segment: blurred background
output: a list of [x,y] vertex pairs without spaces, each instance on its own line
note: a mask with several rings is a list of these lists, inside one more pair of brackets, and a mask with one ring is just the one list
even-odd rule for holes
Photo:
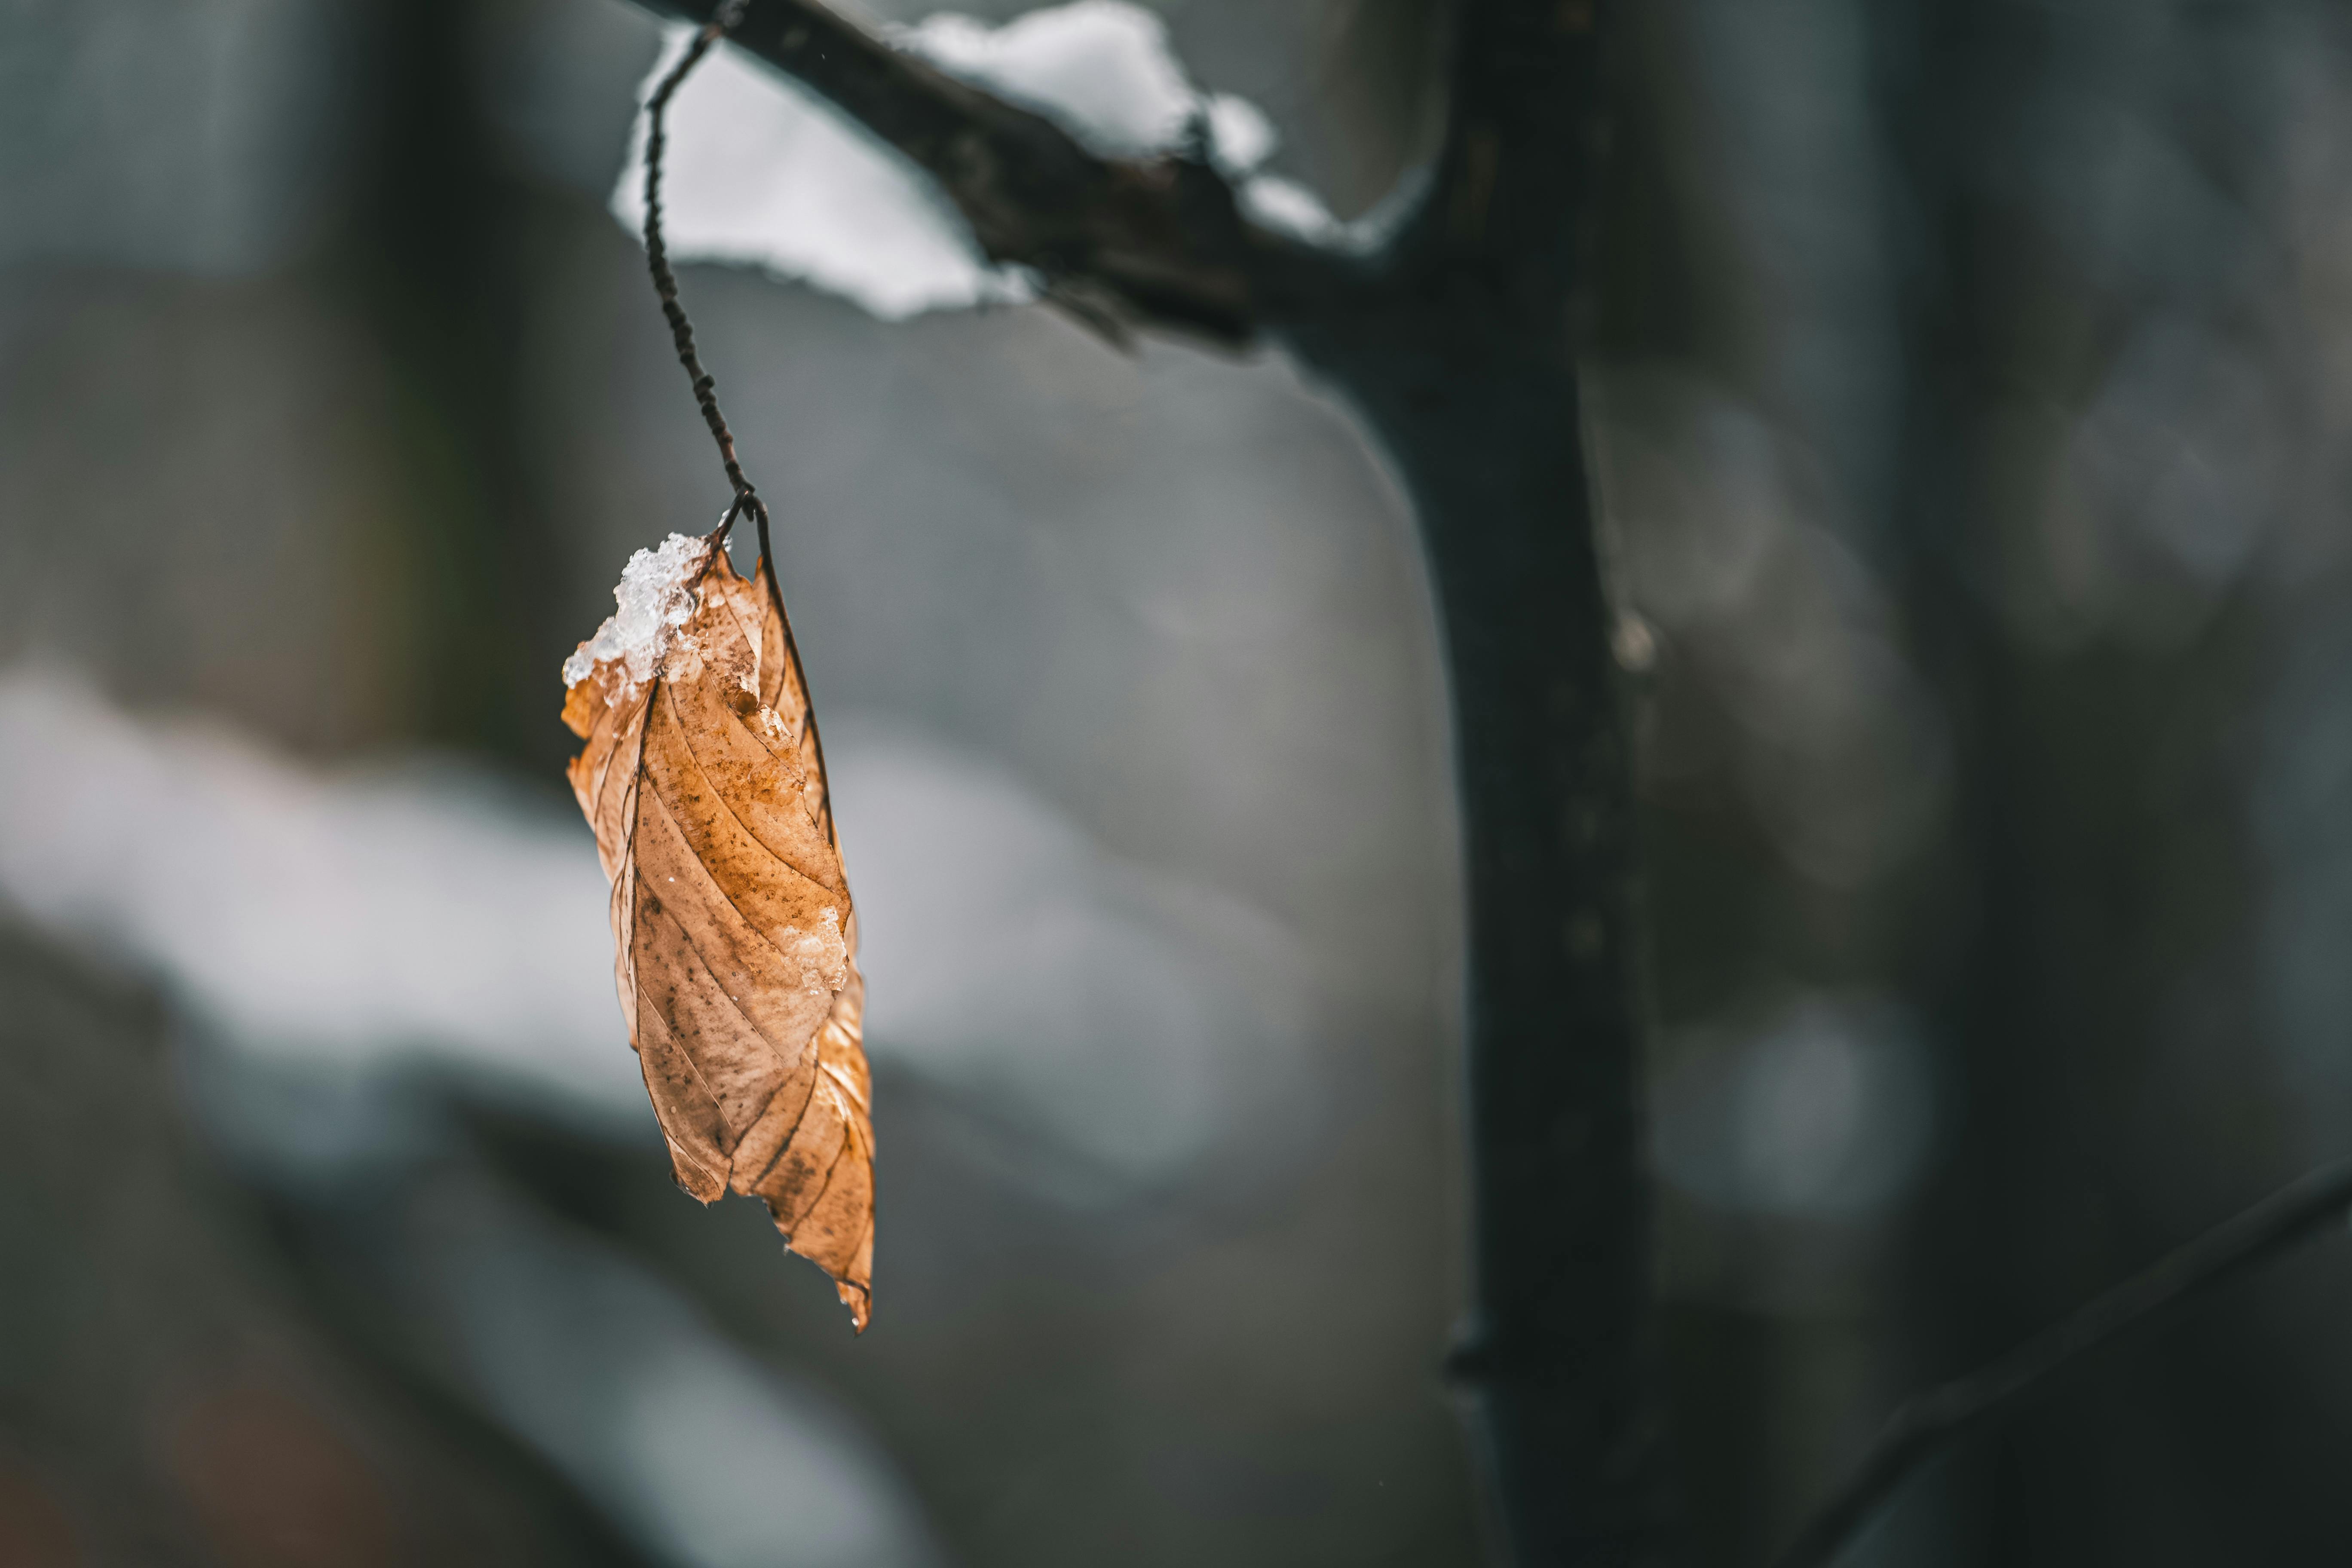
[[[1412,525],[1379,452],[1280,356],[1107,347],[976,266],[921,190],[789,90],[722,57],[680,100],[684,292],[777,535],[866,936],[881,1187],[875,1327],[863,1339],[750,1202],[700,1210],[675,1190],[612,997],[602,876],[565,787],[559,662],[601,619],[628,552],[714,521],[726,495],[624,223],[635,102],[663,32],[620,0],[8,0],[0,13],[0,1563],[320,1568],[450,1563],[807,1568],[1474,1563],[1481,1526],[1438,1359],[1462,1302],[1455,880],[1442,679]],[[1691,1561],[1749,1564],[1784,1538],[1906,1390],[1990,1354],[2352,1140],[2352,18],[2306,0],[1627,0],[1591,300],[1587,428],[1608,522],[1649,819],[1660,1270]],[[2338,1563],[2352,1534],[2352,1252],[2325,1246],[2097,1364],[1916,1483],[1855,1556],[1880,1564]],[[1425,147],[1435,111],[1435,0],[1092,0],[1057,12],[867,4],[918,47],[1067,110],[1108,146],[1172,135],[1196,94],[1261,212],[1331,235],[1370,212]]]

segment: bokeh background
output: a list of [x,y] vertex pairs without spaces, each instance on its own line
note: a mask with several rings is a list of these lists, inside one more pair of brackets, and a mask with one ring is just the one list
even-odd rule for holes
[[[0,1563],[289,1568],[612,1563],[701,1568],[1471,1563],[1482,1551],[1475,1489],[1438,1363],[1463,1299],[1455,874],[1442,677],[1410,517],[1362,432],[1278,355],[1108,346],[1020,294],[931,312],[752,261],[688,268],[683,287],[777,535],[866,932],[882,1178],[876,1325],[864,1340],[747,1201],[700,1210],[674,1190],[610,994],[601,877],[562,779],[559,661],[597,622],[629,552],[711,522],[726,496],[613,195],[660,26],[615,0],[8,0],[0,37]],[[2305,0],[1646,0],[1620,7],[1611,167],[1596,217],[1586,445],[1601,481],[1648,813],[1662,1294],[1690,1560],[1759,1562],[1910,1388],[1994,1352],[2352,1139],[2352,20]],[[2352,1253],[2326,1245],[2099,1363],[1918,1482],[1855,1556],[1880,1564],[2339,1563],[2352,1536]],[[1361,219],[1428,145],[1442,35],[1433,0],[1168,0],[1153,12],[1191,83],[1256,106],[1292,217]],[[801,244],[852,219],[787,202]]]

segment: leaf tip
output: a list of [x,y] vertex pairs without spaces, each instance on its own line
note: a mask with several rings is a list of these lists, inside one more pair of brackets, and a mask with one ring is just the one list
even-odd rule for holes
[[724,1180],[708,1170],[699,1161],[696,1160],[673,1138],[668,1137],[666,1131],[665,1135],[672,1158],[672,1172],[675,1184],[683,1191],[707,1206],[724,1194],[727,1189]]
[[850,1281],[836,1280],[836,1291],[841,1301],[850,1311],[854,1336],[861,1336],[869,1324],[871,1294],[869,1287]]

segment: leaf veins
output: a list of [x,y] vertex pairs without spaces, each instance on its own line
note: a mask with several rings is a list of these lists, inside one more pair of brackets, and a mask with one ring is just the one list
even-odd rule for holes
[[819,742],[798,658],[770,564],[751,580],[737,574],[716,540],[674,536],[659,553],[641,552],[618,592],[623,610],[568,663],[564,721],[587,742],[568,771],[609,879],[618,995],[680,1185],[707,1204],[730,1190],[763,1198],[789,1247],[826,1269],[861,1332],[871,1309],[873,1149],[855,915],[840,858]]

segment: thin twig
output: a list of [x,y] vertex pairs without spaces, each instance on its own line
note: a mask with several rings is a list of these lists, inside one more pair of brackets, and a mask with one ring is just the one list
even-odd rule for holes
[[1910,1400],[1895,1413],[1852,1479],[1811,1521],[1778,1561],[1776,1568],[1825,1568],[1844,1550],[1875,1510],[1917,1469],[1971,1429],[2036,1394],[2052,1376],[2116,1338],[2257,1267],[2352,1210],[2352,1161],[2306,1176],[2176,1251],[2002,1359]]
[[715,394],[715,381],[699,361],[692,325],[679,299],[677,280],[668,260],[662,233],[661,177],[667,142],[666,114],[678,87],[717,42],[740,22],[749,0],[725,0],[647,100],[648,131],[646,156],[644,236],[649,271],[698,405],[716,443],[733,491],[733,500],[714,536],[722,542],[739,515],[748,510],[754,519],[761,558],[770,556],[768,510],[739,463],[731,434]]

